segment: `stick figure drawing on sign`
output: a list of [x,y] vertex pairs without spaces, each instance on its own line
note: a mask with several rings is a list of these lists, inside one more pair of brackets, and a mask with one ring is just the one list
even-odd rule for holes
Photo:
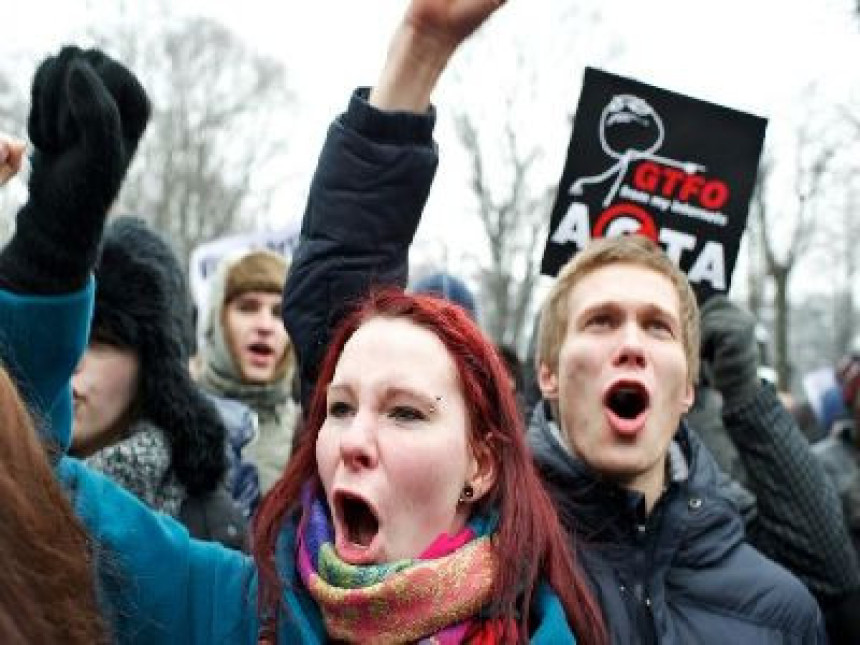
[[599,127],[599,137],[601,145],[606,154],[617,161],[601,174],[578,178],[571,186],[570,195],[581,196],[585,185],[600,183],[615,176],[612,187],[607,193],[603,203],[605,208],[612,202],[631,163],[643,159],[651,160],[681,169],[689,175],[705,171],[705,166],[689,162],[681,162],[660,156],[655,154],[663,144],[665,129],[661,118],[648,102],[636,96],[628,94],[614,95],[602,112]]

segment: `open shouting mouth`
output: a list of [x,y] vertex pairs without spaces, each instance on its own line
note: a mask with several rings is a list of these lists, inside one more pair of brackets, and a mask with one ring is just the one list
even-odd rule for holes
[[248,345],[247,348],[248,353],[252,356],[262,360],[268,360],[275,354],[274,348],[267,343],[263,342],[256,342]]
[[612,428],[621,435],[635,435],[644,427],[650,407],[650,395],[647,388],[641,382],[629,380],[619,380],[612,384],[606,391],[604,397],[604,407]]
[[336,536],[336,548],[340,557],[347,562],[353,564],[367,564],[375,561],[378,549],[377,538],[379,534],[380,523],[378,517],[378,513],[368,501],[355,494],[343,491],[337,491],[334,495],[334,509]]

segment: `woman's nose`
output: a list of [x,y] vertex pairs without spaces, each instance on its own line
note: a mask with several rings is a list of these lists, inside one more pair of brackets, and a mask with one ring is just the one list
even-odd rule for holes
[[360,412],[352,420],[348,427],[342,430],[340,438],[340,449],[341,457],[345,464],[351,468],[358,469],[368,469],[376,466],[378,459],[375,437],[375,422],[371,414]]

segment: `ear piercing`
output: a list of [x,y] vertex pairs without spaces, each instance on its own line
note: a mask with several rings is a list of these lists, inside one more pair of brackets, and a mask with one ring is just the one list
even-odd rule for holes
[[461,503],[468,503],[473,499],[474,495],[474,488],[469,483],[464,486],[458,501]]

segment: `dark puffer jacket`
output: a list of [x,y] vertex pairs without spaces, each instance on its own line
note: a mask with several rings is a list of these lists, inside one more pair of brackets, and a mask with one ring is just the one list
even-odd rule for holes
[[642,643],[681,644],[770,643],[826,643],[822,618],[811,595],[796,578],[745,543],[742,522],[729,494],[723,488],[724,476],[700,441],[682,425],[675,437],[675,446],[671,452],[673,479],[649,516],[645,513],[644,496],[599,479],[585,464],[571,456],[555,437],[542,404],[534,410],[528,437],[538,467],[568,531],[574,534],[582,564],[594,587],[614,643],[628,645]]
[[306,410],[332,330],[349,307],[376,284],[406,286],[408,275],[408,253],[437,166],[437,152],[432,140],[435,110],[422,115],[399,112],[389,118],[365,102],[370,90],[362,88],[353,93],[348,111],[333,123],[321,153],[303,220],[300,244],[294,253],[283,296],[284,323],[294,344],[299,365],[302,408]]

